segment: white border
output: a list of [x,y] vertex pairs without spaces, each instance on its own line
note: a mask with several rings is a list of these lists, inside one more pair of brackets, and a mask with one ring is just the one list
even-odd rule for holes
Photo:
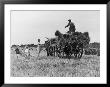
[[[106,24],[106,4],[100,5],[102,4],[98,5],[95,5],[97,4],[93,5],[92,4],[90,5],[85,4],[87,5],[82,4],[84,5],[78,5],[74,4],[76,5],[70,4],[64,5],[59,4],[59,5],[54,4],[54,5],[49,4],[45,5],[40,4],[35,5],[27,4],[29,5],[24,4],[26,5],[21,4],[23,5],[13,4],[15,5],[11,4],[5,4],[5,12],[4,10],[5,14],[5,55],[4,53],[5,61],[4,63],[5,67],[5,83],[8,84],[18,84],[18,83],[22,84],[26,83],[27,84],[35,84],[39,83],[44,84],[42,83],[46,84],[50,84],[54,83],[54,84],[58,83],[67,84],[86,84],[84,83],[89,84],[89,83],[92,84],[96,84],[100,83],[101,84],[105,84],[107,81],[107,63],[106,59],[107,61],[106,50],[106,28],[107,30],[106,26],[107,22]],[[10,77],[10,10],[100,10],[100,47],[101,51],[100,55],[101,53],[100,62],[100,77]]]

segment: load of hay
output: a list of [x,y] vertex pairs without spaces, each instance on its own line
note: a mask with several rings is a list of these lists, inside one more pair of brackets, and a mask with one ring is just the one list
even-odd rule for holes
[[81,33],[83,32],[75,32],[71,34],[67,33],[66,34],[62,34],[61,32],[57,30],[55,33],[55,36],[59,37],[58,38],[58,42],[59,40],[63,41],[60,39],[65,39],[63,40],[69,43],[75,43],[73,42],[83,43],[83,47],[85,47],[89,44],[90,40],[89,33],[87,32]]

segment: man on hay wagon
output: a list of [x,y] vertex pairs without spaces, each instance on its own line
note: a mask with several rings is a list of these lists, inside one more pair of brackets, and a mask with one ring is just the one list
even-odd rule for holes
[[69,31],[67,33],[71,34],[75,32],[76,29],[74,23],[70,21],[72,20],[71,19],[67,20],[70,22],[65,26],[66,27],[64,28],[69,27]]

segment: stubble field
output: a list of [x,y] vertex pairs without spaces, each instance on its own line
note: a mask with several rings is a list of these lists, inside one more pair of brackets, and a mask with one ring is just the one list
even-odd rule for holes
[[[44,51],[40,53],[39,58],[38,55],[35,51],[32,51],[30,56],[28,60],[26,57],[19,55],[21,54],[16,54],[12,52],[11,55],[11,76],[14,77],[100,77],[100,56],[94,55],[83,55],[81,59],[80,60],[76,59],[73,56],[71,59],[65,58],[61,58],[49,56],[49,57],[46,56],[46,52]],[[18,55],[18,59],[17,57]]]

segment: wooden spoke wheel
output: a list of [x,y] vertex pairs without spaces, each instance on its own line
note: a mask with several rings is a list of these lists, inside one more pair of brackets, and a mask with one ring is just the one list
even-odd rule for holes
[[74,57],[77,58],[77,54],[75,53],[74,52]]
[[79,60],[82,56],[83,52],[83,48],[77,48],[79,49],[75,49],[73,54],[74,54],[75,59],[76,58],[79,58]]
[[83,48],[79,48],[79,53],[77,54],[77,58],[79,58],[79,60],[82,56],[83,52]]

